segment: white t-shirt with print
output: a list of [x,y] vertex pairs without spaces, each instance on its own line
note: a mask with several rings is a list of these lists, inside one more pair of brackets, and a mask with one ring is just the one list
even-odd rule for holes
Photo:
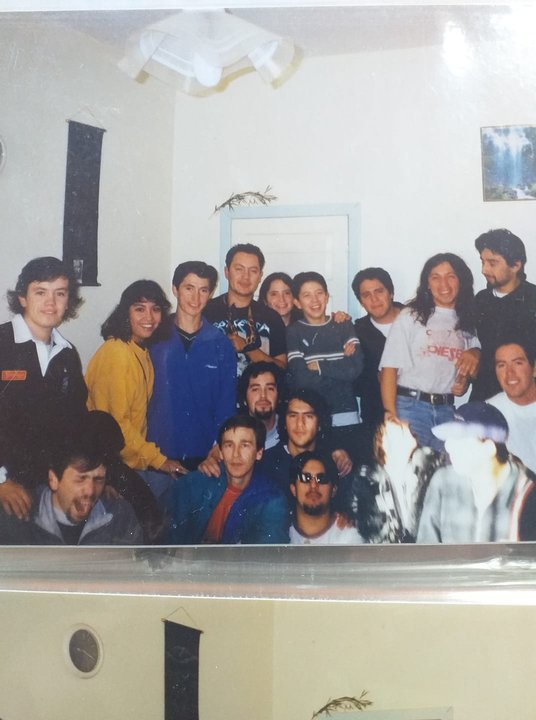
[[480,347],[478,339],[470,333],[455,329],[458,317],[454,309],[436,307],[425,326],[417,320],[409,308],[404,308],[394,321],[387,339],[379,367],[397,368],[399,385],[429,393],[451,393],[456,375],[455,364],[462,352],[468,349]]

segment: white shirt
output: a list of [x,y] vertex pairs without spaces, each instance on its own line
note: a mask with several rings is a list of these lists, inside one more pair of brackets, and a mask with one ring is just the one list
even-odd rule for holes
[[536,473],[536,402],[525,405],[520,405],[509,399],[506,393],[502,392],[490,398],[487,402],[497,408],[504,416],[508,424],[509,432],[506,444],[509,451],[516,456],[531,470]]
[[306,545],[355,545],[364,543],[363,539],[355,527],[346,527],[340,528],[337,524],[337,517],[336,515],[331,525],[325,532],[318,536],[312,537],[303,536],[293,524],[290,528],[289,533],[291,544]]
[[42,375],[44,376],[51,360],[65,348],[70,348],[73,346],[53,327],[51,335],[51,343],[49,344],[34,338],[29,327],[21,314],[16,314],[12,320],[12,324],[14,336],[14,343],[19,344],[32,340],[35,344]]

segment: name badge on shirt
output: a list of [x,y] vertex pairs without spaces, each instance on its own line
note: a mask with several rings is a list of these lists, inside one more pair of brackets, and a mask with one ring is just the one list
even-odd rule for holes
[[25,381],[27,378],[27,370],[3,370],[1,373],[1,380],[5,382],[18,381]]

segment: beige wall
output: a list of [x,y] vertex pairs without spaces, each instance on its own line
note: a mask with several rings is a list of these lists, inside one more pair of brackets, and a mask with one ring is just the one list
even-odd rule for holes
[[274,720],[307,720],[331,698],[343,695],[355,695],[366,689],[374,703],[374,709],[454,706],[454,720],[503,720],[509,718],[532,720],[535,711],[528,697],[533,681],[533,669],[536,659],[535,636],[531,629],[534,624],[535,608],[511,607],[363,603],[296,603],[277,603],[275,613],[274,655],[275,661],[274,694]]
[[1,92],[0,133],[7,145],[7,162],[0,176],[0,212],[2,219],[2,262],[0,266],[0,320],[9,318],[3,297],[6,290],[13,287],[22,265],[36,255],[62,255],[63,219],[68,119],[105,127],[102,156],[99,217],[99,288],[83,288],[84,304],[79,319],[64,326],[65,335],[77,345],[85,362],[100,342],[99,326],[118,301],[120,292],[133,280],[147,275],[168,287],[170,278],[170,243],[174,93],[160,84],[140,85],[123,74],[116,66],[117,59],[102,45],[79,33],[40,22],[34,14],[15,18],[0,16],[0,88]]
[[[200,645],[200,719],[212,720],[272,720],[272,670],[273,604],[266,602],[195,600],[176,598],[159,599],[128,597],[3,593],[1,600],[0,636],[3,642],[0,657],[0,717],[4,720],[70,720],[75,716],[81,720],[121,720],[157,720],[163,717],[164,699],[164,632],[162,618],[168,618],[203,630]],[[90,626],[98,633],[104,648],[104,660],[99,672],[93,678],[80,678],[71,668],[66,656],[64,645],[73,627],[81,623]]]
[[[341,602],[227,600],[15,593],[2,593],[0,675],[0,716],[4,720],[60,720],[105,718],[109,720],[156,720],[163,717],[163,617],[202,629],[200,649],[200,720],[306,720],[331,698],[368,691],[376,709],[454,706],[454,720],[532,720],[534,713],[529,699],[535,661],[534,607],[511,607]],[[79,678],[70,667],[64,646],[72,628],[81,623],[93,627],[104,644],[104,663],[94,678]]]

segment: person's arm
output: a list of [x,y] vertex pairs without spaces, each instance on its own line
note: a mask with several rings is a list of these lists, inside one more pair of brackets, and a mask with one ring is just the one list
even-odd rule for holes
[[287,327],[288,369],[293,386],[298,388],[307,387],[318,390],[321,384],[321,381],[319,373],[310,368],[301,347],[301,339],[299,323]]
[[288,544],[290,540],[289,538],[290,516],[288,504],[286,499],[281,493],[268,499],[263,503],[258,520],[256,532],[252,542],[256,544]]
[[[147,391],[141,368],[127,347],[118,341],[102,347],[90,362],[85,376],[89,392],[88,406],[90,410],[95,409],[107,412],[113,416],[120,426],[126,443],[121,456],[130,467],[145,469],[151,466],[159,470],[168,460],[160,451],[156,444],[146,440],[142,427],[147,410]],[[178,467],[178,463],[172,461],[173,468]]]
[[396,410],[397,380],[398,373],[396,368],[384,367],[380,372],[380,387],[381,395],[385,416],[385,422],[390,421],[399,422]]
[[7,515],[14,515],[20,520],[29,520],[29,515],[32,504],[32,497],[22,485],[8,478],[6,481],[0,484],[0,504]]
[[342,351],[342,357],[332,360],[322,360],[317,363],[319,374],[336,380],[353,381],[358,377],[363,368],[363,354],[358,340],[355,334],[354,325],[349,321],[336,325],[331,324],[327,326],[326,331],[330,333],[333,341],[333,352]]
[[198,470],[207,476],[216,478],[219,477],[221,470],[221,464],[222,458],[219,446],[215,444],[210,451],[205,459],[198,465]]
[[353,468],[353,463],[351,459],[346,450],[339,448],[333,450],[331,454],[332,458],[336,465],[338,473],[341,477],[345,477],[350,474]]
[[245,354],[251,362],[261,362],[259,361],[273,362],[283,369],[285,369],[287,363],[285,354],[283,354],[272,356],[269,355],[259,348],[250,350],[246,352],[243,351],[247,344],[245,339],[241,337],[236,333],[232,333],[227,336],[231,342],[236,352]]

